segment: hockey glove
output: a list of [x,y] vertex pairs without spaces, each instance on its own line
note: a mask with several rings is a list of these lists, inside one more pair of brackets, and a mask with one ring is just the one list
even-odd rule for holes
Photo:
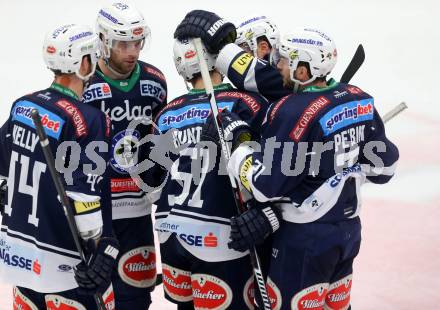
[[7,187],[7,181],[5,180],[0,180],[0,215],[3,215],[5,206],[7,203],[6,199]]
[[216,14],[208,11],[200,10],[194,10],[189,12],[175,30],[174,37],[180,40],[191,38],[201,38],[209,53],[218,54],[219,52],[226,44],[235,42],[236,36],[237,38],[236,28],[233,24],[221,18]]
[[[224,137],[226,141],[232,141],[232,151],[236,149],[240,144],[247,141],[251,141],[253,136],[250,127],[246,122],[242,120],[234,113],[229,112],[226,108],[222,111],[218,113],[217,119],[219,124],[223,129]],[[212,112],[208,117],[205,123],[202,128],[201,139],[205,141],[212,141],[219,145],[219,137],[216,125],[214,119]]]
[[[78,293],[85,295],[92,295],[96,293],[102,293],[107,289],[110,284],[112,271],[116,264],[119,251],[119,243],[115,238],[105,237],[100,239],[87,264],[83,262],[79,263],[74,269],[74,275],[75,279],[78,284]],[[95,241],[93,239],[89,239],[89,248],[91,243]]]
[[230,242],[228,243],[228,247],[237,251],[243,252],[257,245],[262,244],[265,239],[279,228],[281,217],[281,212],[275,207],[265,205],[261,208],[256,206],[251,208],[245,212],[238,216],[231,218],[231,229]]

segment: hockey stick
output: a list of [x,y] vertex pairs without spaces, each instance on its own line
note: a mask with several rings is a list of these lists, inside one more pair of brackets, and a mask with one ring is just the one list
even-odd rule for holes
[[[203,56],[203,50],[202,43],[200,38],[194,38],[193,41],[198,56],[200,69],[206,92],[209,98],[212,114],[213,112],[213,117],[218,133],[223,155],[226,160],[229,160],[231,155],[231,151],[225,140],[223,128],[222,128],[217,119],[218,113],[218,106],[216,101],[213,87],[206,61]],[[266,288],[259,258],[255,246],[250,251],[250,258],[254,273],[265,310],[271,310],[271,306]],[[239,186],[233,176],[229,174],[229,176],[233,190],[236,204],[239,213],[246,211],[246,208],[241,197]]]
[[365,53],[362,44],[359,44],[355,53],[352,59],[344,72],[341,77],[340,82],[343,83],[349,83],[349,82],[359,69],[362,65],[365,59]]
[[[39,113],[37,109],[32,109],[31,115],[38,135],[45,159],[58,194],[60,198],[67,221],[76,247],[81,259],[85,263],[87,263],[86,257],[81,245],[79,238],[79,234],[70,202],[68,198],[59,174],[55,167],[54,159],[52,151],[49,145],[49,141],[42,125]],[[106,310],[102,295],[97,293],[93,296],[99,310]]]
[[403,102],[401,103],[388,112],[382,117],[383,123],[387,123],[390,120],[396,116],[408,107],[405,102]]

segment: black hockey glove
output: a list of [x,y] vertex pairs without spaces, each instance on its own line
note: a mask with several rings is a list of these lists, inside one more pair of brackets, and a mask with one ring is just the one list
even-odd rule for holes
[[[85,295],[92,295],[96,293],[102,293],[107,289],[110,284],[112,271],[116,264],[119,251],[119,243],[115,238],[105,237],[100,239],[87,264],[83,262],[79,263],[74,269],[75,279],[78,284],[78,293]],[[91,238],[88,243],[90,249],[93,240]]]
[[194,10],[189,12],[175,30],[174,37],[180,40],[191,38],[201,38],[209,53],[216,54],[227,44],[235,42],[236,36],[237,38],[236,28],[233,24],[221,18],[216,14],[208,11],[200,10]]
[[7,203],[6,199],[7,189],[7,181],[5,180],[1,180],[0,183],[0,215],[3,215],[5,206]]
[[[219,125],[223,127],[224,131],[224,138],[228,141],[232,141],[232,151],[236,149],[240,144],[247,141],[251,141],[253,136],[249,125],[244,121],[239,118],[237,114],[230,112],[226,109],[222,110],[224,111],[219,112],[217,118]],[[219,138],[217,128],[215,124],[214,118],[212,112],[206,120],[206,121],[202,128],[201,139],[205,141],[212,141],[219,145]]]
[[230,241],[227,246],[230,248],[242,252],[246,251],[256,245],[262,244],[265,239],[279,228],[281,219],[281,212],[276,207],[272,207],[268,205],[256,206],[251,208],[242,214],[231,218],[231,230]]

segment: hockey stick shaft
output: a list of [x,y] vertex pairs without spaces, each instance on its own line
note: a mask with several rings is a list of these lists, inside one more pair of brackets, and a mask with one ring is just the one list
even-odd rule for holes
[[385,123],[387,122],[399,114],[404,110],[408,108],[408,107],[405,102],[403,102],[401,103],[388,112],[382,117],[383,123]]
[[[55,167],[54,157],[50,147],[48,138],[42,125],[39,113],[37,109],[33,109],[31,114],[40,142],[46,162],[57,191],[58,196],[60,197],[65,215],[76,247],[82,261],[87,264],[86,257],[81,245],[79,237],[79,233],[73,213],[71,204],[65,190],[59,174]],[[98,309],[105,310],[105,305],[102,296],[99,294],[95,294],[94,296]]]
[[344,72],[341,77],[340,82],[343,83],[349,83],[352,78],[356,73],[362,65],[365,59],[365,52],[363,47],[362,44],[359,44],[355,53],[352,59]]
[[[218,133],[223,155],[227,161],[231,157],[231,152],[229,146],[225,141],[223,129],[219,123],[217,118],[218,114],[218,108],[212,83],[206,61],[205,62],[202,43],[200,38],[194,38],[193,42],[195,46],[199,62],[202,77],[206,91],[210,101],[211,110]],[[250,258],[257,284],[265,310],[271,310],[271,306],[267,292],[259,258],[255,246],[250,251]],[[235,180],[235,178],[229,174],[230,181],[233,188],[236,204],[239,212],[241,213],[245,211],[241,197],[239,186]]]

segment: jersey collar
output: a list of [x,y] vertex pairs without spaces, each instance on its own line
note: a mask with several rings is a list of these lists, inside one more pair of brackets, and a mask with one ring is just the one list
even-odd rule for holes
[[340,84],[337,82],[332,78],[327,82],[327,86],[323,87],[311,86],[307,86],[301,91],[304,92],[321,92],[329,90],[334,88],[338,86]]
[[100,76],[108,83],[112,86],[124,92],[128,92],[131,91],[135,84],[139,79],[140,75],[140,68],[139,63],[137,63],[129,79],[118,80],[114,80],[110,78],[103,74],[100,70],[96,70],[96,73]]
[[54,82],[54,83],[51,84],[50,88],[55,90],[63,94],[71,97],[77,100],[79,100],[79,98],[71,89],[67,88],[60,84]]
[[[223,83],[213,87],[214,89],[214,91],[223,90],[227,90],[232,89],[232,86],[228,83]],[[191,89],[188,94],[193,95],[200,94],[204,94],[206,93],[205,89]]]

